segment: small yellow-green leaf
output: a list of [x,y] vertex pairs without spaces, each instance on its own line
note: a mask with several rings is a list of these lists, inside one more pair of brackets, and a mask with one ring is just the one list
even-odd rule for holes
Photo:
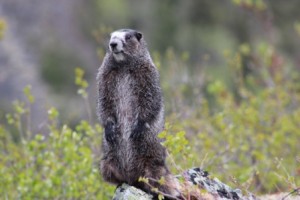
[[161,200],[165,199],[163,195],[161,194],[159,194],[158,197],[159,200]]

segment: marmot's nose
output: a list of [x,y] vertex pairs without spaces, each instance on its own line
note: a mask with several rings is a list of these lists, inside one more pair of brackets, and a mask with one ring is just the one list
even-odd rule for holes
[[117,45],[117,43],[115,42],[111,42],[110,45],[110,46],[113,50]]

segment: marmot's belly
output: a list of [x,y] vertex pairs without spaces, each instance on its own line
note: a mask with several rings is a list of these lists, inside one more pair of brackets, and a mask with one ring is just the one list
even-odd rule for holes
[[133,80],[128,73],[127,75],[122,76],[117,80],[116,103],[117,115],[117,119],[120,131],[124,139],[128,139],[130,135],[132,127],[135,122],[136,118],[135,114],[136,112],[134,109],[134,101],[135,99],[133,95],[132,88]]
[[118,127],[122,135],[123,139],[128,139],[132,130],[132,129],[134,122],[133,112],[131,108],[129,108],[126,110],[120,109],[118,112]]

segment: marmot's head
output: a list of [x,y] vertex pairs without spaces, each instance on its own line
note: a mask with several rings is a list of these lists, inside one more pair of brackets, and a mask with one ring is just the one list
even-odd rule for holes
[[144,41],[142,33],[139,32],[135,30],[127,29],[121,29],[111,33],[111,35],[109,43],[109,49],[111,52],[114,58],[117,62],[121,62],[127,60],[127,61],[131,59],[131,58],[136,59],[140,58],[141,57],[148,56],[148,52],[147,50],[145,41]]

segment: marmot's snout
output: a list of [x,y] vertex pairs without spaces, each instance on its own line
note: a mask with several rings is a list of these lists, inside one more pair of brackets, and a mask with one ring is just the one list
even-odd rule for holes
[[115,38],[111,40],[109,44],[110,48],[111,51],[115,54],[121,53],[123,51],[123,47],[122,42],[120,39]]
[[111,49],[114,50],[116,48],[117,44],[116,42],[111,42],[110,45]]

